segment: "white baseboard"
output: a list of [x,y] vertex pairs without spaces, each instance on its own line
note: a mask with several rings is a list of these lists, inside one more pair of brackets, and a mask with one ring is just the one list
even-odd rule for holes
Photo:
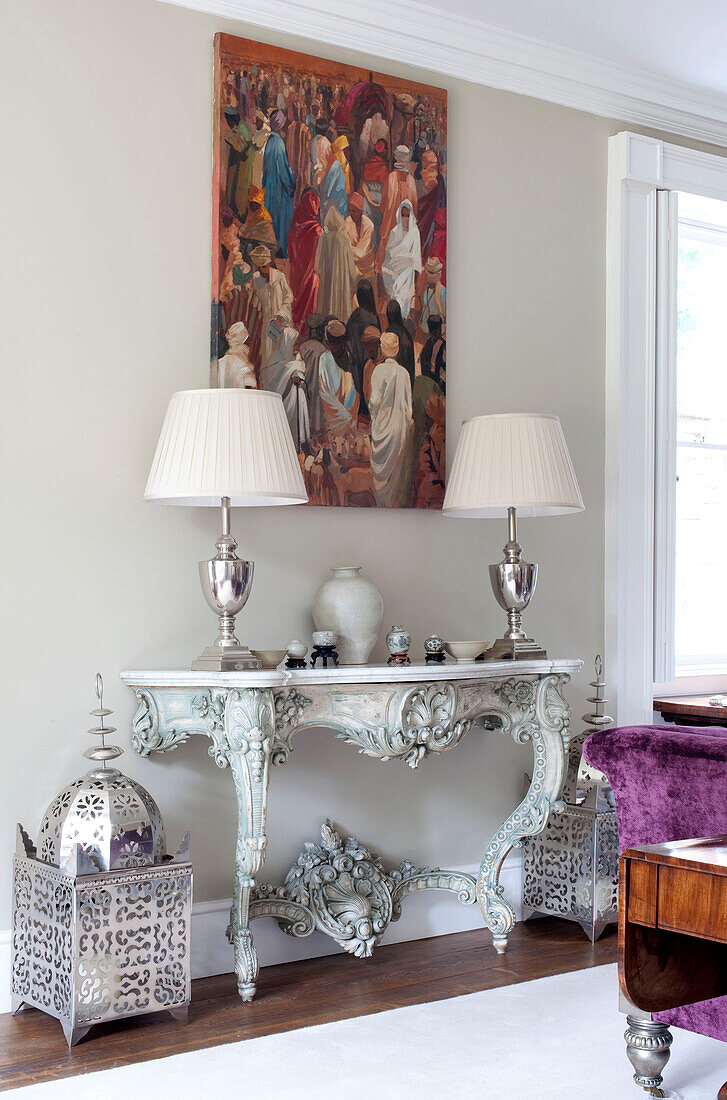
[[[483,927],[478,905],[462,906],[453,895],[443,892],[424,892],[405,899],[400,920],[390,925],[383,939],[384,944],[427,938]],[[231,972],[233,968],[232,950],[225,937],[231,903],[229,899],[194,903],[192,919],[192,977],[196,978]],[[340,949],[329,937],[317,932],[303,939],[296,939],[282,933],[273,919],[260,919],[255,921],[253,926],[256,949],[262,966],[339,953]],[[521,919],[522,851],[513,849],[504,863],[500,878],[505,897],[515,909],[517,919]],[[0,1012],[8,1012],[10,1008],[10,985],[11,933],[0,930]],[[450,869],[477,875],[477,865],[456,867]]]

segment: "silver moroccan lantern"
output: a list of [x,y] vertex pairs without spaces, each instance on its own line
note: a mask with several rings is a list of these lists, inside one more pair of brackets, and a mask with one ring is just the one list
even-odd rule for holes
[[613,796],[605,776],[582,765],[582,744],[591,733],[610,724],[613,719],[605,713],[603,667],[600,655],[595,658],[595,679],[589,683],[596,691],[587,701],[594,704],[594,711],[582,717],[587,727],[573,736],[570,743],[568,768],[562,796],[564,807],[559,813],[552,813],[543,833],[528,839],[524,846],[522,903],[524,920],[536,914],[546,914],[578,922],[591,940],[595,941],[608,925],[618,921],[618,869],[619,857],[617,819]]
[[166,855],[164,823],[156,802],[140,784],[106,764],[123,753],[120,747],[106,744],[105,737],[115,729],[104,724],[111,711],[103,707],[103,685],[100,675],[95,679],[99,706],[90,713],[100,721],[89,732],[101,741],[83,754],[95,763],[88,773],[67,786],[49,805],[41,825],[37,849],[20,824],[14,865],[12,961],[12,1010],[15,1014],[28,1004],[59,1018],[70,1047],[96,1023],[165,1009],[185,1020],[190,997],[190,931],[192,879],[188,833],[172,858]]

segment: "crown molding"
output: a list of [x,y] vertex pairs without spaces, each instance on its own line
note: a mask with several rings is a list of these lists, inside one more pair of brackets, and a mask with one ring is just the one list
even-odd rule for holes
[[161,0],[265,29],[297,35],[312,40],[315,51],[332,44],[503,90],[514,92],[623,122],[644,126],[727,147],[727,96],[499,29],[459,15],[436,9],[418,0],[368,0],[357,8],[347,0],[269,0],[255,6],[243,0]]

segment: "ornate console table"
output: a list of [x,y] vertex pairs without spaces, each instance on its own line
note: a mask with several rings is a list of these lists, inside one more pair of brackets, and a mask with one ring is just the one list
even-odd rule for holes
[[[369,955],[408,894],[424,889],[453,890],[464,904],[478,901],[497,952],[504,952],[515,917],[498,884],[501,865],[511,848],[545,828],[551,810],[563,808],[559,799],[567,767],[570,709],[562,692],[572,672],[581,668],[580,660],[540,661],[397,667],[379,666],[224,673],[179,671],[128,671],[121,679],[136,691],[139,707],[134,722],[132,745],[141,756],[173,750],[195,733],[211,738],[209,752],[219,767],[230,767],[239,806],[233,901],[230,926],[240,997],[252,1000],[259,967],[249,922],[257,916],[273,916],[288,935],[308,935],[315,927],[334,937],[346,950],[358,955]],[[293,737],[305,728],[326,727],[370,757],[402,760],[412,769],[458,744],[478,721],[485,729],[503,732],[519,743],[531,742],[533,751],[532,782],[523,800],[504,821],[486,847],[477,880],[466,874],[416,867],[405,861],[399,869],[387,872],[379,860],[352,838],[344,839],[325,821],[320,846],[308,844],[281,888],[255,883],[265,858],[267,796],[271,765],[285,765],[293,750]]]

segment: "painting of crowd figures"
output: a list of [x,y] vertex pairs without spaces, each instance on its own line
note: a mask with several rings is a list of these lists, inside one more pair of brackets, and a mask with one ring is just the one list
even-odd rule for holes
[[445,485],[447,104],[447,92],[219,33],[215,38],[212,386],[259,387],[281,393],[312,505],[441,509]]

